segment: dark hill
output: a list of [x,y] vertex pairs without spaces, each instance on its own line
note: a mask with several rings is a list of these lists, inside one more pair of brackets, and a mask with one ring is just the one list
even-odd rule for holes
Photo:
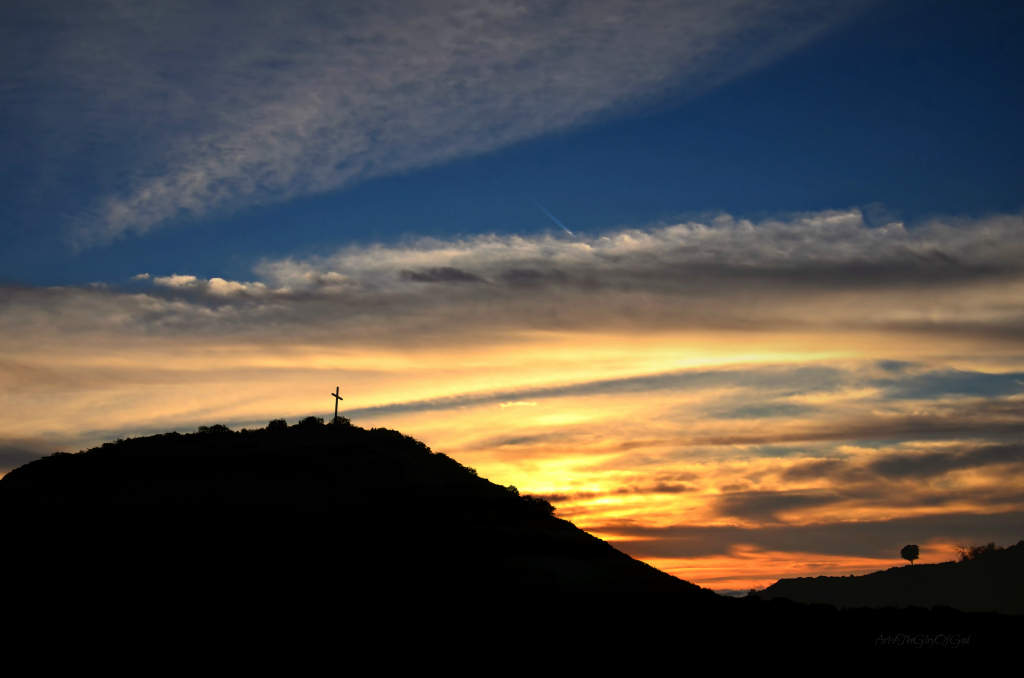
[[249,571],[315,574],[408,589],[442,585],[505,591],[527,589],[673,590],[699,596],[715,595],[633,559],[554,515],[549,503],[491,483],[444,454],[435,454],[418,441],[392,430],[311,423],[297,426],[234,432],[222,427],[193,434],[167,434],[117,441],[77,454],[57,453],[22,466],[0,479],[0,505],[11,533],[39,554],[56,548],[67,555],[90,553],[90,561],[115,559],[166,563],[167,559],[200,559],[243,578]]
[[[222,649],[228,638],[244,638],[235,650],[251,657],[283,643],[337,656],[373,647],[377,662],[405,658],[451,662],[483,648],[491,658],[561,657],[575,667],[628,655],[632,670],[706,650],[796,652],[808,646],[905,653],[908,637],[972,637],[970,649],[993,649],[1019,635],[1021,618],[957,612],[951,609],[849,610],[777,600],[723,598],[635,560],[554,515],[550,505],[479,478],[476,472],[396,431],[311,423],[238,432],[215,426],[186,436],[174,433],[118,441],[76,454],[54,454],[21,467],[0,478],[0,513],[3,519],[0,566],[0,625],[11,653],[10,628],[52,631],[55,625],[100,637],[95,647],[125,647],[128,638],[143,645],[165,639],[176,648],[208,642]],[[494,670],[493,659],[474,670]]]
[[972,559],[954,562],[896,567],[862,576],[782,579],[756,595],[763,599],[784,598],[801,603],[824,603],[843,608],[905,606],[931,607],[942,605],[969,612],[998,612],[1024,615],[1024,541],[1005,549],[982,551]]

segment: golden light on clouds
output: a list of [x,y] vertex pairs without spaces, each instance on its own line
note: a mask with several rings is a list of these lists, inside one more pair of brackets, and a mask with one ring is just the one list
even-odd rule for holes
[[[975,223],[869,229],[854,212],[806,215],[787,222],[693,224],[617,234],[588,243],[496,238],[342,252],[330,259],[265,263],[259,283],[156,276],[143,293],[98,289],[3,290],[0,345],[0,458],[8,464],[53,449],[75,450],[112,438],[215,423],[253,427],[277,417],[331,416],[336,385],[354,424],[400,429],[504,485],[548,497],[567,519],[664,570],[713,588],[735,589],[768,584],[781,576],[861,572],[897,564],[900,546],[1024,538],[1024,331],[1024,221],[1012,215]],[[937,546],[922,549],[922,561],[952,557]]]

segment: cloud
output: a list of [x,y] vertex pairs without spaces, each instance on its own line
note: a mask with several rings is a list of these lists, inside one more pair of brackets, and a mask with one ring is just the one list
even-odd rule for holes
[[[803,525],[770,525],[754,527],[677,525],[666,527],[652,527],[613,522],[591,528],[605,537],[628,537],[629,541],[617,542],[612,539],[613,545],[628,550],[634,557],[689,558],[730,553],[737,544],[748,545],[768,551],[871,557],[895,558],[903,544],[934,541],[981,543],[992,541],[1005,545],[1016,543],[1022,537],[1021,526],[1024,522],[1024,511],[989,513],[954,512],[883,520],[853,521]],[[955,557],[950,549],[949,561]]]
[[[333,412],[332,390],[341,383],[349,416],[359,425],[399,428],[505,485],[550,498],[567,518],[588,529],[613,531],[632,555],[683,559],[717,553],[747,573],[766,561],[742,549],[771,550],[791,564],[807,553],[878,553],[956,532],[939,518],[972,514],[1007,515],[1024,507],[1022,334],[1010,331],[1024,320],[1024,221],[1016,214],[965,221],[943,219],[911,230],[896,224],[872,229],[853,209],[749,222],[724,216],[711,221],[621,230],[577,241],[497,236],[346,248],[329,257],[265,261],[246,279],[201,278],[185,270],[106,288],[0,288],[0,427],[12,438],[76,441],[63,449],[80,449],[108,439],[221,422],[236,427]],[[995,534],[964,518],[964,539],[1007,541],[1009,528]],[[644,533],[644,529],[684,522],[691,531]]]
[[471,273],[452,267],[439,267],[420,272],[405,270],[401,271],[401,276],[405,279],[417,282],[432,283],[458,283],[469,282],[474,283],[485,282],[483,279]]
[[263,296],[268,292],[267,287],[262,283],[257,283],[230,281],[217,277],[206,280],[200,279],[194,276],[174,274],[170,276],[158,276],[152,280],[155,285],[181,291],[193,291],[204,293],[209,297],[218,298],[229,297],[238,295]]
[[684,492],[694,492],[697,488],[693,486],[682,483],[662,483],[646,486],[633,486],[620,488],[614,491],[614,494],[676,494]]
[[696,492],[696,487],[683,483],[673,483],[662,482],[651,485],[633,485],[620,487],[606,491],[599,492],[595,491],[582,491],[567,493],[538,493],[537,495],[557,505],[566,502],[584,502],[604,497],[610,497],[628,495],[647,495],[662,494],[671,495],[683,493]]
[[58,450],[56,446],[45,441],[34,439],[18,439],[0,438],[0,476],[16,468]]
[[533,399],[636,393],[670,390],[694,390],[725,386],[742,386],[761,389],[784,390],[817,390],[833,387],[841,373],[835,369],[798,367],[793,369],[777,368],[733,370],[693,370],[666,372],[655,374],[528,389],[464,394],[435,399],[394,403],[375,407],[349,411],[352,416],[374,415],[392,412],[434,411],[498,403],[503,407],[514,405],[534,405]]
[[[70,158],[90,157],[100,173],[94,188],[107,196],[78,225],[80,239],[101,241],[128,231],[144,232],[166,221],[339,188],[368,177],[405,171],[480,153],[626,111],[671,92],[692,95],[766,63],[816,38],[869,3],[864,0],[784,0],[767,4],[753,0],[656,0],[639,4],[625,0],[443,1],[412,4],[395,0],[360,3],[314,2],[279,3],[255,0],[240,11],[233,6],[207,6],[200,13],[186,0],[170,0],[157,6],[140,2],[5,4],[0,24],[11,26],[1,87],[17,93],[6,110],[12,125],[30,130],[32,157],[47,158],[57,172]],[[96,163],[97,148],[106,162]]]
[[716,502],[716,508],[720,515],[740,518],[760,522],[783,522],[778,515],[796,509],[814,508],[840,501],[843,499],[832,492],[810,491],[777,491],[771,492],[749,491],[747,492],[731,492],[720,495]]
[[[399,289],[401,281],[491,280],[499,289],[516,290],[564,288],[594,292],[679,293],[712,297],[755,285],[769,285],[773,291],[798,289],[811,297],[817,290],[878,292],[927,286],[936,290],[1016,278],[1024,271],[1020,256],[1024,251],[1024,219],[1014,214],[973,221],[942,220],[911,230],[896,222],[876,229],[867,226],[859,210],[805,214],[788,219],[769,219],[757,223],[722,215],[712,220],[614,232],[582,242],[565,241],[550,237],[482,236],[465,240],[445,241],[426,239],[405,247],[348,248],[329,258],[265,262],[256,270],[270,285],[293,286],[311,271],[338,271],[362,281],[367,289]],[[934,256],[937,251],[953,252],[955,256]],[[408,270],[428,271],[418,277]]]
[[[897,223],[879,228],[867,227],[859,211],[812,213],[756,223],[722,216],[710,221],[624,230],[583,241],[568,242],[548,237],[486,236],[457,240],[424,240],[400,246],[349,247],[329,257],[263,261],[254,272],[257,280],[204,279],[185,273],[153,277],[148,293],[122,294],[113,289],[0,289],[0,309],[62,308],[59,315],[66,328],[73,317],[83,329],[108,327],[112,316],[123,326],[186,332],[256,332],[262,335],[297,327],[307,336],[321,332],[352,341],[387,342],[461,341],[524,331],[620,332],[629,333],[718,329],[739,332],[830,333],[849,336],[867,332],[960,342],[1014,345],[1024,334],[1024,219],[1013,214],[971,221],[942,220],[910,230]],[[874,388],[890,389],[897,398],[925,392],[1008,394],[1020,389],[1020,376],[971,376],[951,370],[910,381],[880,365]]]
[[818,408],[812,406],[789,403],[777,403],[773,404],[749,405],[718,413],[721,417],[730,418],[756,418],[779,417],[790,417],[811,412]]
[[888,399],[920,398],[924,397],[933,398],[952,394],[994,397],[1018,394],[1024,392],[1021,381],[1024,377],[1024,373],[1020,372],[992,374],[955,370],[933,371],[911,377],[889,380],[879,380],[876,385],[886,390]]
[[[924,445],[918,441],[914,448],[887,449],[884,453],[867,459],[845,458],[819,459],[798,462],[781,471],[779,476],[789,482],[802,482],[828,480],[848,488],[856,483],[874,483],[881,480],[890,481],[912,480],[920,481],[938,478],[952,472],[981,469],[993,466],[1018,467],[1024,463],[1024,446],[1018,443],[997,443],[967,444],[959,442],[949,445]],[[963,431],[965,437],[972,433],[978,436],[985,435],[984,427],[979,430]],[[921,436],[907,436],[919,441]]]
[[1024,465],[1024,444],[1009,444],[1007,445],[986,445],[946,452],[927,452],[891,454],[868,465],[867,470],[877,475],[892,478],[926,478],[943,475],[952,471],[977,468],[994,465]]
[[[615,436],[620,452],[653,448],[807,446],[838,441],[1015,436],[1023,431],[1014,399],[1024,392],[1020,368],[1008,356],[1018,355],[1024,323],[1024,219],[1014,214],[975,220],[941,220],[916,228],[867,226],[856,209],[752,222],[721,215],[715,220],[618,231],[572,243],[548,237],[489,236],[343,249],[331,256],[263,261],[250,280],[205,279],[183,272],[136,281],[130,288],[0,288],[2,367],[20,390],[60,381],[50,357],[69,359],[68,344],[95,363],[110,345],[145,355],[158,340],[187,355],[261,353],[260,369],[239,365],[231,369],[272,379],[270,365],[286,364],[298,347],[332,347],[329,352],[455,352],[445,360],[449,370],[475,351],[527,352],[538,367],[523,366],[513,379],[463,381],[443,388],[391,391],[386,400],[353,402],[347,416],[381,418],[525,402],[618,395],[704,393],[699,401],[685,406],[710,421],[728,417],[735,425],[677,430],[622,431]],[[644,350],[628,353],[636,368],[545,375],[545,361],[614,354],[661,337],[667,342],[663,360],[644,359]],[[186,378],[156,355],[130,372],[80,364],[68,379],[127,385],[143,378],[182,380]],[[730,364],[679,369],[671,356],[692,336],[694,352],[721,351]],[[474,444],[524,448],[558,431],[494,432]],[[870,410],[852,406],[836,417],[834,400],[849,389],[888,403]],[[839,363],[805,359],[807,353],[872,357],[872,366],[852,372]],[[954,353],[985,364],[983,369],[932,367]],[[566,339],[554,352],[540,347],[555,336]],[[202,364],[209,375],[221,370],[221,364]],[[883,276],[863,277],[863,270],[887,271]],[[783,365],[764,358],[786,353]]]

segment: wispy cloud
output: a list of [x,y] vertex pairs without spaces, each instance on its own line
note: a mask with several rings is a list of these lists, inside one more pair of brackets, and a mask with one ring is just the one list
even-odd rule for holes
[[106,149],[96,188],[107,195],[77,222],[77,237],[95,242],[129,231],[144,232],[166,221],[341,187],[363,178],[407,170],[486,151],[613,114],[671,91],[693,94],[763,64],[803,44],[867,4],[866,0],[786,0],[770,3],[753,0],[658,0],[641,3],[619,0],[442,1],[414,3],[385,0],[358,4],[327,2],[248,2],[244,10],[175,0],[161,3],[122,2],[22,4],[5,5],[0,23],[11,27],[2,87],[13,92],[7,116],[33,130],[34,157],[49,158],[57,165],[85,149]]

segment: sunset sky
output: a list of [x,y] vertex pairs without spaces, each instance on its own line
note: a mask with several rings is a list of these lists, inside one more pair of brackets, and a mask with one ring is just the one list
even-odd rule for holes
[[76,451],[107,440],[219,423],[238,428],[333,413],[333,388],[340,386],[346,416],[359,426],[398,428],[499,483],[549,498],[561,516],[648,563],[706,587],[735,592],[791,576],[862,573],[897,565],[903,544],[920,544],[922,563],[950,560],[955,542],[1012,544],[1024,537],[1024,129],[1024,3],[984,1],[750,0],[288,3],[52,1],[0,5],[0,473],[55,450]]

